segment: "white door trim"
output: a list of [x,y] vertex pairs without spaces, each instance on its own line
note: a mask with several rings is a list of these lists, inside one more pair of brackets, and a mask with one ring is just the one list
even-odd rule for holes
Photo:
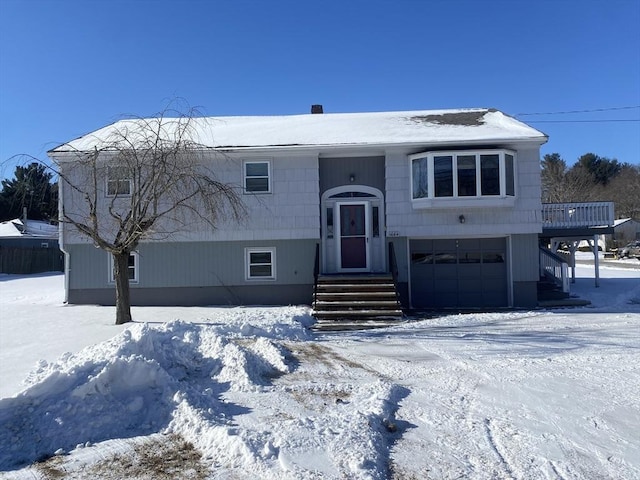
[[[370,272],[371,268],[370,253],[370,239],[371,235],[370,214],[370,202],[366,200],[355,200],[351,201],[340,201],[336,202],[337,215],[337,219],[334,219],[336,234],[335,234],[337,250],[337,267],[338,271],[343,273],[350,272],[359,273]],[[341,206],[360,205],[364,206],[364,226],[365,248],[365,268],[344,268],[341,261],[342,257],[342,238],[341,225],[342,221],[341,212]]]
[[[368,271],[382,272],[386,269],[385,208],[383,193],[379,189],[364,185],[348,184],[326,190],[321,197],[321,273],[340,273],[340,253],[339,248],[340,238],[338,229],[339,217],[338,203],[347,203],[352,202],[361,203],[368,202],[368,210],[366,214],[368,242],[367,263]],[[373,235],[373,225],[371,216],[374,207],[378,207],[378,230],[375,239]],[[330,233],[327,222],[327,209],[332,209],[333,215],[333,227]],[[343,197],[339,195],[351,192],[369,194],[366,196]],[[356,272],[352,269],[348,269],[347,272]]]

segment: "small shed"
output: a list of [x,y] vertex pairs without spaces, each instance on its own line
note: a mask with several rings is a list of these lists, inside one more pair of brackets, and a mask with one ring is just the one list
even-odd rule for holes
[[620,248],[635,240],[640,240],[640,222],[631,218],[620,219],[614,221],[614,233],[611,235],[607,235],[607,244],[615,247]]
[[58,226],[40,221],[15,219],[0,223],[0,273],[13,274],[29,274],[53,271],[63,271],[64,263],[64,257],[59,247],[58,236]]

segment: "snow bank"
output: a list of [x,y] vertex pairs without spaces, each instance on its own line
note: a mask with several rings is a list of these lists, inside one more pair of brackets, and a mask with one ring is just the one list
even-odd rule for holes
[[[45,276],[13,278],[0,284],[0,308],[13,315],[0,315],[0,389],[13,394],[17,383],[4,387],[41,356],[53,362],[40,361],[28,377],[23,392],[0,401],[0,478],[19,480],[42,478],[142,478],[138,473],[156,465],[144,478],[161,478],[169,458],[176,459],[170,478],[191,479],[197,462],[198,478],[258,478],[272,480],[423,478],[524,478],[538,480],[553,478],[640,478],[638,432],[640,428],[640,269],[602,267],[600,288],[580,274],[571,291],[593,302],[586,308],[469,314],[420,319],[383,329],[310,335],[304,327],[312,322],[308,307],[259,308],[135,307],[132,314],[141,324],[113,327],[111,307],[61,306],[62,283]],[[62,454],[42,464],[23,466],[56,453]],[[185,451],[195,462],[184,464]],[[58,356],[67,349],[78,353]],[[587,275],[593,267],[579,267]]]
[[[271,340],[277,338],[302,338],[307,335],[302,324],[290,319],[257,327],[248,322],[222,325],[197,325],[176,321],[161,325],[135,324],[111,340],[86,348],[76,354],[66,354],[54,363],[41,362],[36,370],[29,375],[27,388],[15,397],[0,400],[0,444],[7,447],[0,450],[0,470],[15,468],[48,456],[112,438],[128,438],[163,431],[177,431],[205,450],[211,437],[229,436],[229,419],[238,410],[219,398],[228,389],[243,390],[258,388],[272,377],[289,371],[286,351]],[[260,332],[260,338],[244,347],[238,339],[251,337]],[[243,450],[242,442],[234,441],[234,450]]]

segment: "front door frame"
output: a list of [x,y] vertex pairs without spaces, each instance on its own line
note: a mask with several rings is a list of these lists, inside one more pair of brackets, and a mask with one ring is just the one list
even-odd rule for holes
[[[384,195],[378,188],[362,185],[346,184],[326,190],[321,195],[321,271],[326,274],[349,272],[358,273],[351,269],[345,270],[339,270],[338,244],[340,239],[337,229],[339,218],[337,203],[360,202],[368,202],[369,208],[367,217],[368,249],[368,261],[367,266],[369,272],[385,272],[387,267],[385,231],[385,214]],[[378,215],[375,233],[372,221],[372,216],[375,211]],[[344,196],[352,192],[365,195]],[[329,213],[333,213],[329,223],[328,219]]]
[[[351,201],[340,201],[336,202],[337,216],[336,222],[337,258],[337,270],[342,273],[350,272],[359,273],[371,271],[370,250],[370,238],[371,234],[370,215],[370,202],[366,200],[353,200]],[[365,251],[365,267],[361,268],[346,268],[342,266],[342,240],[343,238],[341,229],[342,223],[342,212],[341,208],[344,206],[355,206],[360,205],[364,207],[364,229]]]

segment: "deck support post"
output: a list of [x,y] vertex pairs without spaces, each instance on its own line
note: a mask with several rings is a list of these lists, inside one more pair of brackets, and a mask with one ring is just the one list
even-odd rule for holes
[[599,271],[599,264],[598,241],[598,235],[596,234],[593,238],[593,249],[594,257],[595,279],[595,286],[598,287],[600,286]]
[[578,242],[574,241],[570,241],[569,244],[570,256],[571,278],[571,283],[576,283],[576,268],[575,270],[576,263],[576,259],[575,254],[577,247]]

